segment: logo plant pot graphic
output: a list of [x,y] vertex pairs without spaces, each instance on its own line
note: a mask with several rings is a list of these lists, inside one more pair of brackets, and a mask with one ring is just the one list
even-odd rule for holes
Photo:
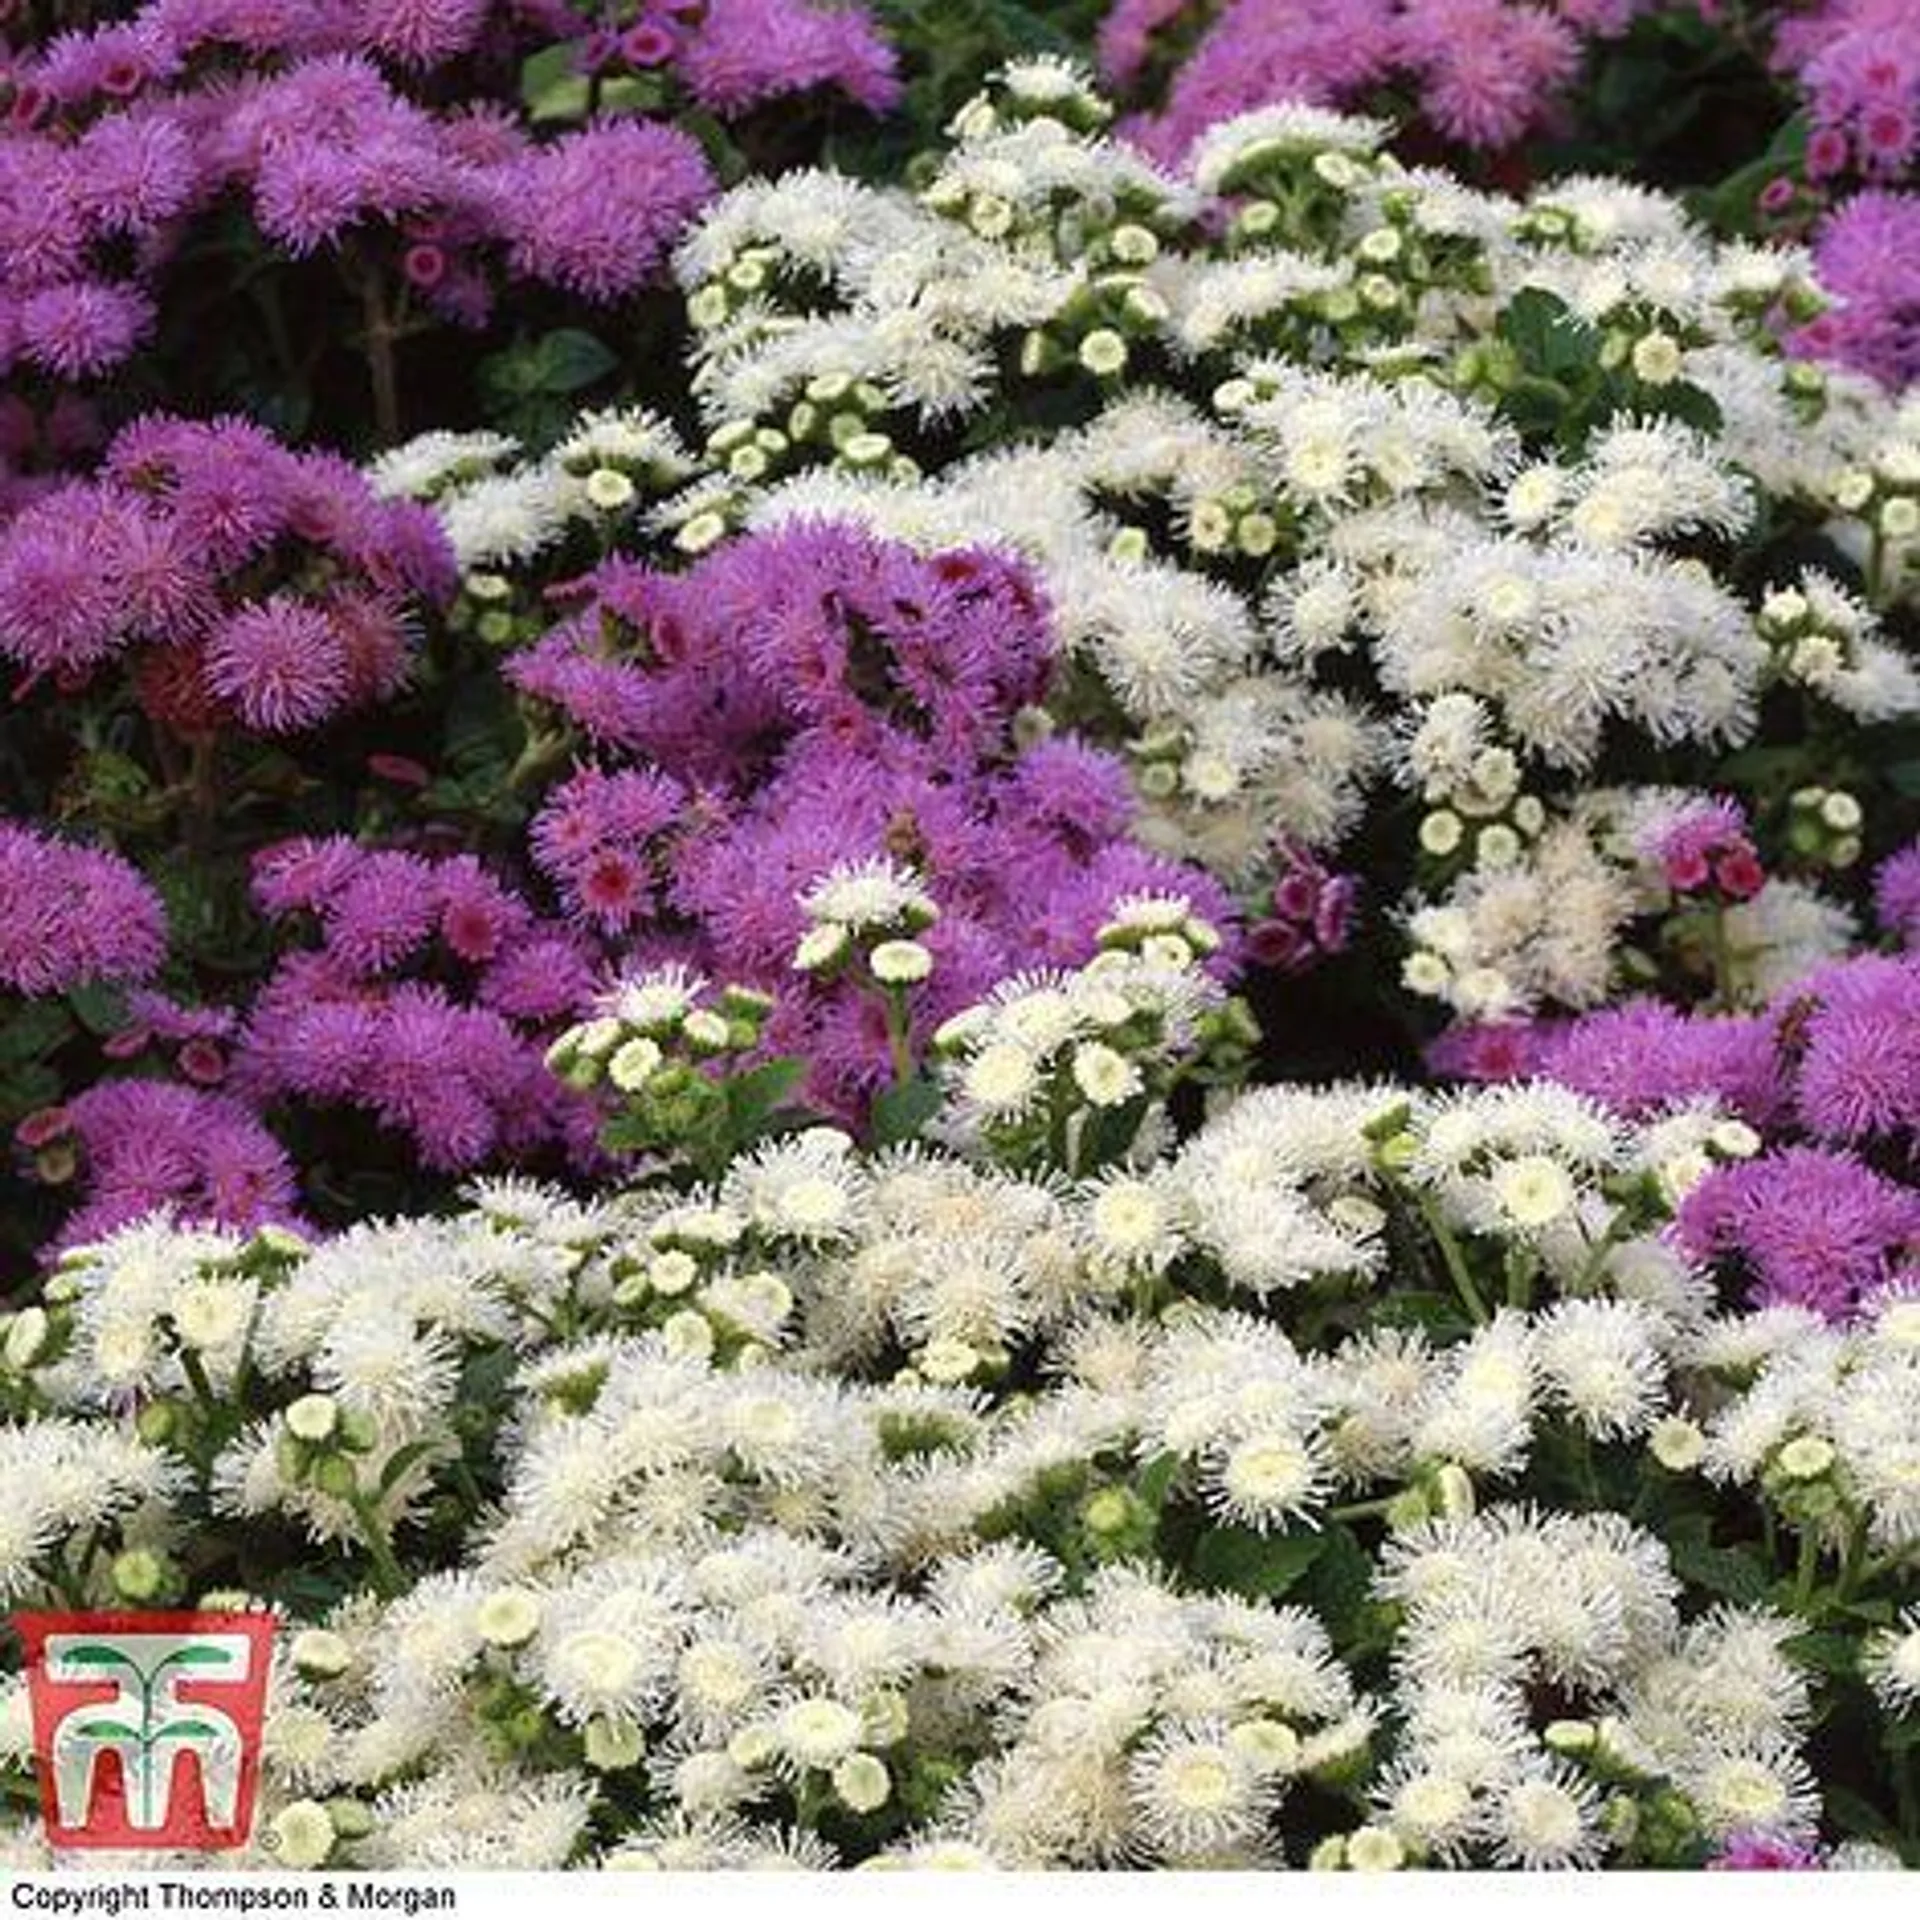
[[13,1623],[24,1638],[37,1767],[48,1840],[55,1848],[218,1850],[244,1845],[252,1824],[274,1619],[267,1613],[101,1611],[15,1614]]

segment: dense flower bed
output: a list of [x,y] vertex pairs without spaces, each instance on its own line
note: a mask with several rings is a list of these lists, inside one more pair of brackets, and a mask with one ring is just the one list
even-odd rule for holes
[[[1722,23],[1651,4],[1228,6],[1195,42],[1180,7],[1117,7],[1100,47],[1131,114],[1057,53],[1011,58],[897,150],[872,114],[936,100],[955,57],[813,0],[605,7],[352,0],[308,10],[156,0],[56,31],[27,3],[0,53],[0,357],[21,376],[0,426],[0,795],[0,1259],[0,1596],[7,1604],[270,1605],[281,1619],[252,1866],[1883,1867],[1920,1862],[1920,1182],[1920,422],[1899,246],[1911,136],[1903,15],[1837,4],[1744,46],[1810,102],[1743,180],[1691,202],[1553,152],[1605,145],[1608,47],[1710,46]],[[24,1679],[0,1682],[0,1770],[30,1780]],[[193,286],[250,320],[193,352]],[[1425,129],[1366,114],[1406,81],[1427,100]],[[7,1859],[46,1861],[38,1823],[9,1815]]]

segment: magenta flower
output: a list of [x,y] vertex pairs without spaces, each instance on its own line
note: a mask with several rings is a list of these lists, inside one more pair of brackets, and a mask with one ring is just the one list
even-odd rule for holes
[[1666,883],[1678,893],[1687,894],[1713,889],[1727,899],[1737,901],[1753,898],[1767,878],[1746,831],[1745,816],[1737,802],[1719,797],[1691,803],[1657,825],[1649,835],[1649,850],[1660,863]]
[[1898,1185],[1847,1154],[1809,1147],[1795,1147],[1711,1171],[1685,1198],[1673,1231],[1681,1251],[1704,1264],[1722,1263],[1741,1281],[1752,1305],[1802,1305],[1835,1320],[1847,1318],[1862,1300],[1889,1283],[1920,1250],[1920,1193]]
[[1909,192],[1869,191],[1854,195],[1823,221],[1815,237],[1815,264],[1821,284],[1836,298],[1837,306],[1794,336],[1794,350],[1833,359],[1867,373],[1895,389],[1920,376],[1920,197]]
[[66,1102],[67,1133],[80,1148],[80,1205],[65,1221],[50,1253],[94,1240],[149,1213],[165,1209],[184,1222],[221,1225],[246,1231],[267,1224],[302,1225],[294,1170],[282,1148],[247,1106],[223,1094],[151,1081],[109,1080],[90,1088]]
[[159,896],[128,863],[108,853],[60,841],[19,823],[0,821],[0,989],[29,996],[58,993],[90,981],[130,982],[146,979],[158,970],[167,952],[166,923]]
[[1916,841],[1883,863],[1875,877],[1875,904],[1877,916],[1883,928],[1910,948],[1920,947],[1920,841]]
[[1281,868],[1271,895],[1272,913],[1248,929],[1247,953],[1254,962],[1285,972],[1300,972],[1320,958],[1344,949],[1349,937],[1358,888],[1352,876],[1336,875],[1306,849],[1290,846],[1281,850]]
[[500,167],[486,184],[490,214],[507,246],[515,272],[563,287],[590,300],[605,304],[629,294],[655,274],[674,239],[718,188],[698,143],[674,128],[623,119],[585,129]]
[[1819,1871],[1826,1864],[1818,1850],[1765,1831],[1735,1833],[1722,1841],[1718,1852],[1705,1863],[1708,1871]]
[[354,467],[328,455],[294,454],[256,426],[231,420],[198,423],[157,416],[137,421],[111,442],[95,478],[47,493],[0,528],[0,654],[26,669],[29,683],[51,674],[73,685],[114,659],[127,659],[149,717],[191,735],[236,723],[258,733],[285,734],[321,724],[350,706],[388,697],[404,681],[412,649],[411,606],[447,597],[456,583],[452,555],[432,514],[414,503],[381,501]]
[[206,648],[205,671],[209,688],[232,706],[245,726],[259,733],[300,732],[323,721],[345,702],[351,679],[343,639],[323,611],[285,595],[266,602],[243,608],[217,630]]

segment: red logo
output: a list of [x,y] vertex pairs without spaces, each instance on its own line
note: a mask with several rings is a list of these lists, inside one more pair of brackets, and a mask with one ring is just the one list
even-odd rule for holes
[[244,1845],[252,1826],[274,1620],[268,1613],[102,1611],[17,1613],[13,1622],[25,1641],[35,1754],[47,1837],[55,1848],[218,1850]]

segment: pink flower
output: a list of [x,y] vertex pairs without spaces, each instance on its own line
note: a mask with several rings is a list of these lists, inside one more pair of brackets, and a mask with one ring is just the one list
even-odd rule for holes
[[1831,178],[1844,170],[1850,155],[1846,136],[1836,128],[1822,127],[1813,133],[1808,142],[1806,164],[1809,177],[1815,179]]
[[1760,892],[1765,883],[1765,871],[1752,847],[1742,841],[1716,858],[1714,870],[1716,882],[1720,890],[1736,902],[1750,899]]

